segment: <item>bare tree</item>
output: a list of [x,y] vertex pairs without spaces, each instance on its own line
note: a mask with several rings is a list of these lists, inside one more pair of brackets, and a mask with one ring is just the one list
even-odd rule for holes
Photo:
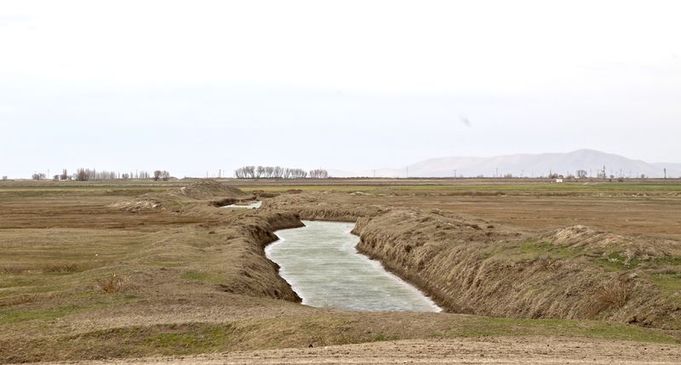
[[89,170],[87,170],[83,168],[79,168],[76,173],[75,175],[75,179],[78,181],[88,181],[90,177]]
[[587,177],[587,171],[582,169],[578,170],[577,169],[576,174],[577,178],[583,179]]
[[91,175],[92,173],[91,180],[114,180],[118,178],[118,173],[113,171],[108,171],[104,170],[102,171],[98,171],[92,170]]
[[[245,166],[235,170],[233,175],[237,178],[249,179],[250,178],[260,178],[277,179],[282,178],[286,179],[297,178],[304,178],[308,177],[308,172],[302,169],[296,168],[286,168],[278,166],[256,166],[258,167],[250,166]],[[328,178],[328,171],[321,169],[317,169],[309,172],[309,176],[312,178]]]
[[277,179],[282,177],[283,175],[283,168],[279,166],[275,166],[273,170],[273,178],[277,178]]
[[321,179],[328,178],[328,174],[327,170],[321,169],[313,169],[315,170],[311,170],[309,173],[310,178],[314,178]]

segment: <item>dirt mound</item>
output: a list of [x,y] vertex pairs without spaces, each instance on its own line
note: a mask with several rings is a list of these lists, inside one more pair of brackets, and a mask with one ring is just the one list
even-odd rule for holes
[[[415,210],[396,210],[376,217],[359,219],[355,232],[362,237],[357,250],[383,262],[387,268],[419,286],[449,311],[496,316],[532,318],[603,319],[666,328],[681,329],[681,311],[674,294],[665,293],[655,286],[648,275],[635,265],[628,266],[623,262],[613,263],[589,251],[554,249],[559,245],[573,243],[576,248],[596,245],[608,247],[631,243],[630,247],[637,247],[634,239],[596,232],[584,227],[574,227],[544,236],[518,235],[501,227],[490,228],[477,223],[453,217]],[[650,254],[657,252],[654,248],[648,250]]]
[[119,202],[111,204],[110,207],[127,211],[132,212],[136,212],[144,210],[149,210],[159,208],[162,206],[162,202],[158,200],[149,198],[140,198],[142,199],[128,200]]
[[134,212],[145,210],[155,209],[180,210],[184,205],[199,202],[203,204],[207,201],[209,205],[218,206],[222,206],[232,204],[241,201],[255,199],[255,195],[246,193],[235,187],[211,180],[206,180],[193,183],[187,186],[158,193],[146,193],[132,200],[118,202],[111,205],[114,208]]
[[357,204],[338,204],[333,199],[329,199],[330,195],[335,195],[324,192],[316,192],[300,194],[299,192],[290,192],[280,195],[274,198],[263,201],[263,209],[292,212],[299,215],[303,220],[319,220],[334,221],[355,222],[358,218],[374,216],[386,211],[385,208],[377,205]]
[[182,195],[192,199],[203,200],[214,198],[240,198],[249,197],[252,196],[235,187],[231,186],[212,180],[206,180],[202,181],[196,182],[179,189],[179,193]]

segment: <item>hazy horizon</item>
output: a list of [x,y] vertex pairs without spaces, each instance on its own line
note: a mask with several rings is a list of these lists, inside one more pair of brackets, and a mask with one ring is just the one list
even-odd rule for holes
[[176,177],[214,175],[220,168],[227,177],[241,165],[270,165],[347,170],[400,167],[431,158],[450,156],[490,156],[571,151],[588,148],[649,162],[681,163],[681,81],[680,4],[672,1],[604,1],[600,2],[480,1],[474,3],[379,1],[357,2],[272,1],[232,2],[121,1],[113,3],[80,1],[4,1],[0,6],[0,126],[4,137],[0,146],[0,176],[27,178],[33,173],[80,168],[121,171],[165,169]]

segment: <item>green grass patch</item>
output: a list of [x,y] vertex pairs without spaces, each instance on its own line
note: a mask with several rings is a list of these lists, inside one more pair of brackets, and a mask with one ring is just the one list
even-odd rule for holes
[[551,260],[572,258],[580,256],[584,254],[583,250],[553,244],[547,241],[541,241],[530,240],[517,244],[504,246],[492,249],[492,251],[487,253],[487,257],[497,256],[506,259],[510,259],[517,262],[522,261],[530,261],[542,258],[553,259]]
[[653,261],[655,265],[666,265],[677,266],[681,267],[681,256],[664,256],[662,257],[656,257],[651,261]]
[[47,321],[57,319],[73,313],[79,309],[75,306],[65,306],[61,307],[46,309],[6,309],[0,310],[0,324],[11,324],[21,322],[38,320],[36,321]]
[[229,325],[196,325],[187,327],[178,325],[174,328],[170,327],[165,332],[153,333],[143,339],[143,345],[151,347],[163,353],[174,354],[184,354],[213,352],[222,349],[229,342],[229,338],[234,329]]
[[36,285],[36,284],[40,283],[40,278],[34,276],[32,277],[25,275],[12,275],[0,274],[1,281],[0,282],[0,288],[24,287]]
[[670,295],[677,293],[681,293],[681,272],[670,272],[666,273],[655,273],[651,275],[651,279],[654,284],[664,293]]
[[219,284],[224,282],[224,277],[218,273],[214,273],[197,271],[187,271],[182,274],[181,278],[185,280],[195,281],[213,284]]
[[625,256],[619,252],[610,252],[604,257],[599,258],[597,261],[599,265],[609,271],[615,271],[628,270],[636,268],[642,263],[637,257],[629,258]]

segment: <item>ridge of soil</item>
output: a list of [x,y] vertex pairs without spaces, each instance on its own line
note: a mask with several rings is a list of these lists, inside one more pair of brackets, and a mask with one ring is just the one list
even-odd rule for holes
[[681,331],[681,299],[677,292],[666,292],[655,285],[653,277],[662,270],[676,270],[672,265],[681,265],[681,242],[668,239],[631,237],[600,231],[578,225],[547,232],[530,232],[436,209],[411,209],[376,206],[358,206],[326,201],[324,194],[309,194],[305,196],[282,196],[269,201],[268,208],[297,212],[303,219],[309,219],[358,221],[354,231],[360,238],[357,251],[381,262],[385,268],[417,286],[449,312],[505,317],[526,318],[599,319]]

